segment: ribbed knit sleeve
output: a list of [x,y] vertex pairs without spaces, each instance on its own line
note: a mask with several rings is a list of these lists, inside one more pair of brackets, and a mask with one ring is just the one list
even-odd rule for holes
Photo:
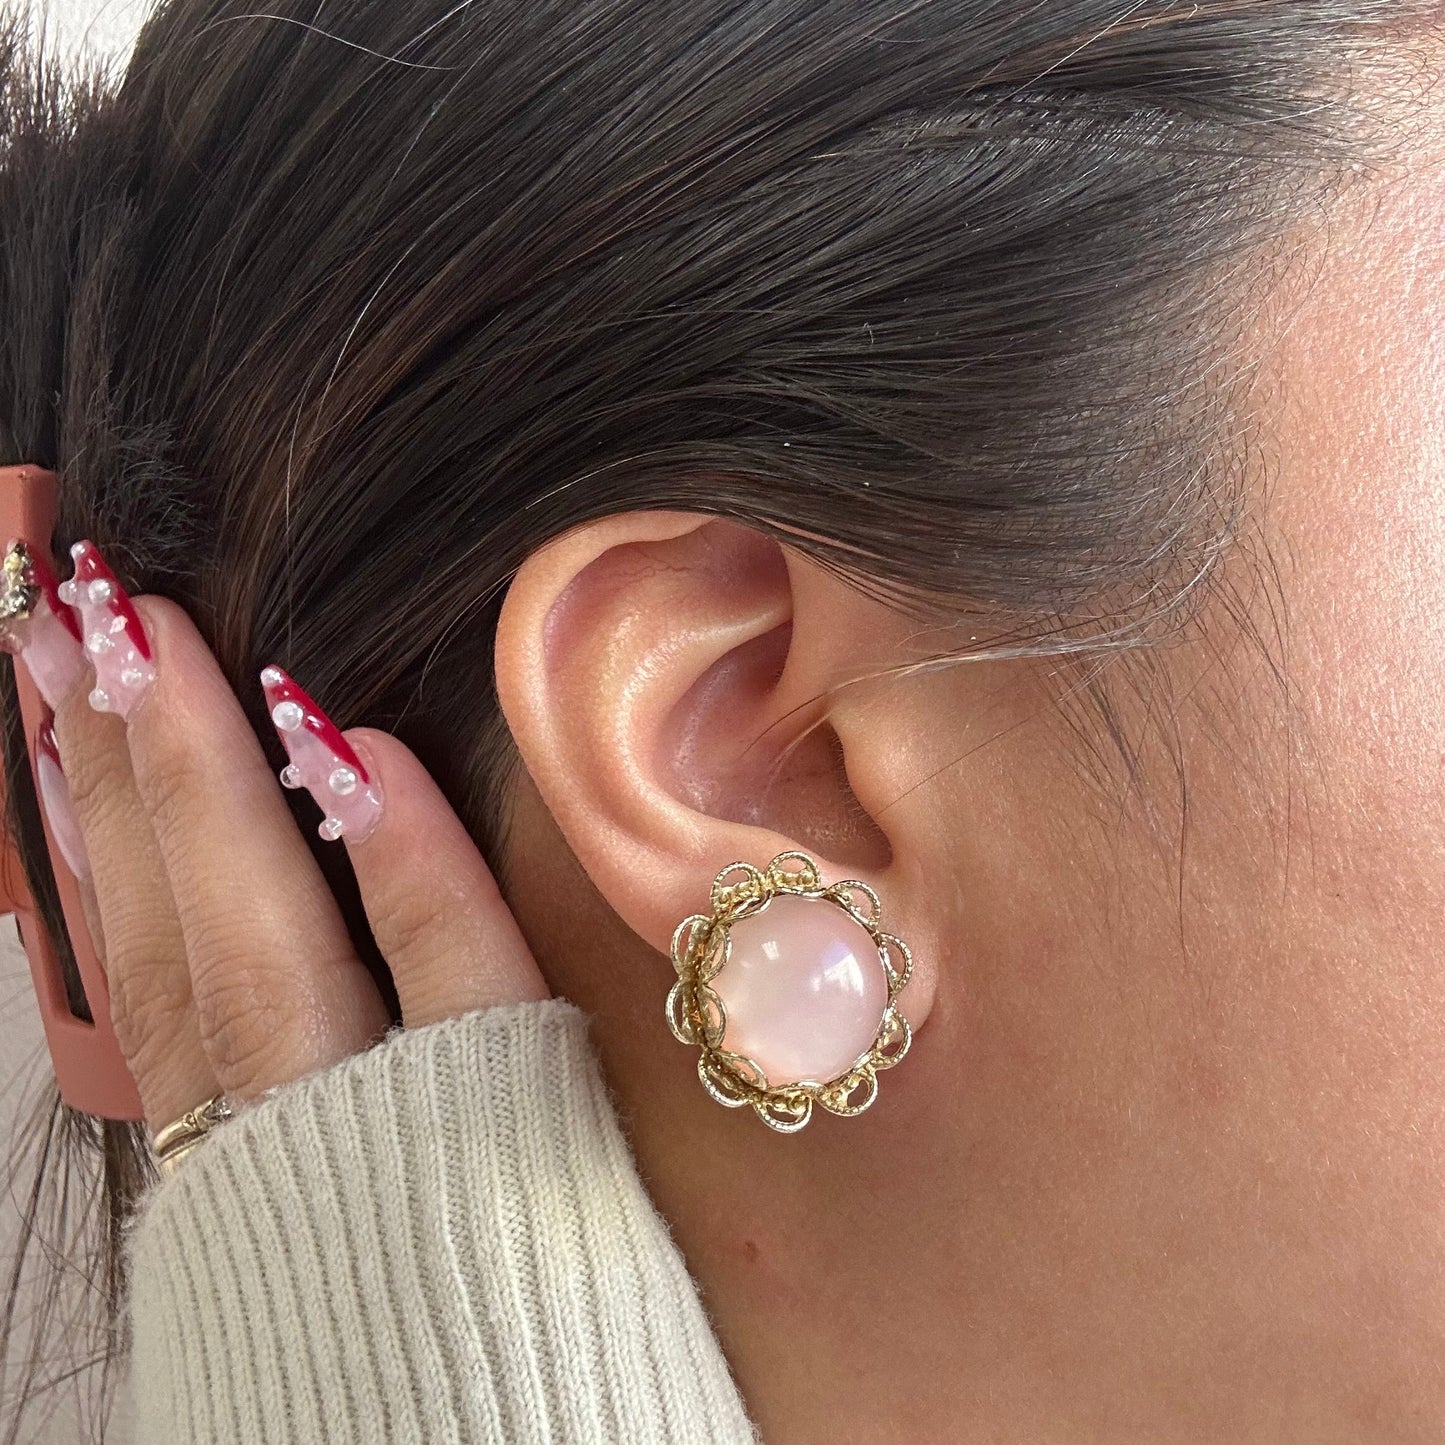
[[496,1008],[390,1037],[373,1050],[268,1096],[212,1133],[147,1199],[128,1236],[132,1346],[129,1384],[138,1440],[172,1444],[281,1445],[285,1442],[506,1442],[752,1445],[757,1440],[680,1255],[639,1180],[577,1008],[555,1000]]

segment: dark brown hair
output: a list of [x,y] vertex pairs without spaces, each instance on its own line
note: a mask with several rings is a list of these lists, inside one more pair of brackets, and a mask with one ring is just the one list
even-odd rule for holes
[[[34,461],[63,473],[56,551],[89,534],[120,564],[126,586],[176,598],[194,615],[267,741],[256,668],[281,659],[342,723],[395,730],[437,775],[505,882],[506,793],[515,756],[492,689],[492,636],[503,588],[526,554],[570,524],[631,507],[678,507],[726,514],[777,537],[897,605],[944,617],[984,613],[1020,643],[1095,648],[1146,637],[1188,603],[1229,537],[1241,487],[1237,339],[1260,258],[1353,143],[1347,75],[1398,0],[745,0],[335,0],[324,9],[277,0],[263,16],[235,0],[168,0],[151,17],[123,74],[45,62],[14,10],[0,30],[0,462]],[[13,826],[50,927],[61,928],[6,673],[6,764]],[[40,1137],[104,1139],[112,1242],[138,1175],[131,1132],[54,1113]],[[362,934],[341,864],[324,862]]]

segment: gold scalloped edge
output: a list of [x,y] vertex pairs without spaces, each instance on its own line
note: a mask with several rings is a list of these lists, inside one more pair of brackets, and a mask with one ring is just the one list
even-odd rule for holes
[[[821,1088],[816,1096],[819,1103],[830,1112],[841,1117],[851,1117],[862,1113],[874,1103],[878,1095],[878,1082],[875,1069],[870,1065],[857,1069],[843,1078]],[[851,1096],[860,1089],[864,1090],[864,1098],[855,1101]]]
[[700,983],[709,984],[725,966],[730,954],[731,945],[730,932],[728,926],[715,926],[709,932],[706,943],[701,949],[694,966],[694,975]]
[[[730,918],[738,915],[736,911],[739,907],[767,893],[768,885],[766,874],[755,865],[742,860],[728,864],[717,872],[710,889],[710,902],[714,918],[725,916]],[[730,883],[724,881],[733,873],[740,873],[744,877]]]
[[699,1056],[698,1071],[704,1086],[714,1098],[731,1108],[753,1103],[768,1094],[765,1077],[760,1067],[748,1057],[709,1046]]
[[[905,1016],[895,1007],[891,1005],[886,1012],[877,1038],[868,1056],[873,1069],[885,1069],[893,1067],[908,1053],[912,1042],[912,1031]],[[890,1052],[888,1047],[896,1039],[902,1040],[899,1046]]]
[[[813,893],[821,887],[821,878],[814,860],[800,850],[787,850],[776,855],[763,871],[765,878],[775,892]],[[803,866],[797,869],[787,869],[782,866],[785,860],[800,860]]]
[[709,1049],[698,1055],[698,1075],[705,1089],[714,1100],[728,1108],[744,1107],[752,1103],[757,1092],[742,1084],[728,1067],[723,1066],[717,1054]]
[[[889,982],[889,1004],[893,1003],[912,977],[913,965],[911,950],[900,938],[890,933],[880,932],[875,935],[875,941],[879,946],[880,954]],[[901,969],[894,966],[891,956],[895,948],[901,955],[904,963]]]
[[710,922],[709,915],[693,914],[683,919],[677,926],[673,933],[670,948],[670,955],[676,973],[681,977],[685,976],[690,964],[691,957],[696,945],[696,932]]
[[[709,1047],[699,1058],[699,1075],[711,1096],[732,1108],[748,1102],[772,1127],[779,1128],[778,1119],[800,1114],[811,1116],[811,1104],[815,1102],[839,1117],[853,1117],[871,1107],[878,1097],[877,1066],[871,1052],[846,1075],[823,1084],[807,1083],[769,1088],[764,1073],[755,1062],[744,1056]],[[806,1116],[781,1132],[793,1132],[807,1122]],[[864,1097],[855,1100],[852,1096],[861,1088]],[[753,1077],[743,1076],[744,1069]]]
[[811,1119],[813,1104],[813,1097],[769,1094],[751,1101],[756,1115],[771,1128],[780,1133],[793,1133],[805,1127]]
[[[877,894],[870,885],[860,880],[845,880],[834,883],[823,890],[822,895],[841,906],[877,940],[877,931],[881,923],[882,906]],[[860,891],[871,903],[871,912],[866,914],[857,905],[852,895]]]
[[721,970],[727,959],[730,942],[726,927],[717,926],[709,915],[693,914],[683,920],[674,932],[671,945],[671,956],[675,971],[681,979],[709,983]]
[[686,1004],[686,997],[688,986],[686,980],[679,979],[673,986],[669,993],[666,1004],[666,1014],[669,1027],[674,1037],[681,1043],[692,1046],[698,1045],[700,1041],[696,1038]]
[[[841,1117],[853,1117],[871,1107],[878,1097],[877,1071],[895,1066],[911,1048],[912,1030],[894,1003],[913,973],[912,952],[900,938],[881,929],[882,905],[874,889],[862,880],[848,879],[824,886],[815,862],[799,849],[777,854],[764,870],[744,861],[730,863],[716,874],[709,894],[713,913],[688,915],[674,932],[670,951],[679,978],[667,998],[667,1018],[673,1034],[683,1043],[700,1048],[698,1075],[709,1095],[728,1108],[750,1107],[770,1128],[783,1133],[797,1132],[811,1120],[814,1103]],[[845,911],[868,931],[878,948],[889,985],[889,1001],[872,1047],[847,1074],[824,1083],[807,1083],[770,1088],[760,1067],[750,1058],[721,1049],[727,1015],[720,996],[708,985],[725,964],[730,950],[730,926],[784,892],[826,899]],[[872,912],[866,915],[856,902],[857,893],[868,900]],[[799,869],[784,868],[789,859],[803,863]],[[903,957],[901,969],[893,963],[894,950]],[[735,873],[743,876],[730,883],[724,881]]]
[[666,1006],[667,1020],[674,1037],[684,1044],[720,1051],[721,1040],[726,1031],[727,1013],[721,997],[707,985],[694,980],[680,979],[669,992]]
[[696,1018],[701,1022],[703,1038],[709,1048],[720,1050],[723,1037],[726,1031],[727,1018],[726,1009],[720,996],[703,982],[695,985],[694,1008]]

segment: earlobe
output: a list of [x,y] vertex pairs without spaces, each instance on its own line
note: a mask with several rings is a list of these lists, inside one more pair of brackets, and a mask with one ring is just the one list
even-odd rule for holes
[[[853,794],[849,769],[866,768],[864,736],[853,759],[826,714],[827,691],[838,679],[842,639],[861,622],[846,611],[881,605],[850,594],[815,564],[756,529],[698,512],[632,511],[581,524],[539,548],[518,568],[500,612],[495,650],[498,697],[524,764],[567,844],[602,896],[631,930],[664,955],[680,919],[707,907],[708,888],[720,867],[741,859],[763,867],[778,853],[801,847],[814,858],[827,881],[858,878],[878,891],[895,932],[904,933],[898,898],[889,906],[894,845]],[[919,967],[901,1003],[910,1023],[919,1024],[933,992],[933,969],[911,939]]]

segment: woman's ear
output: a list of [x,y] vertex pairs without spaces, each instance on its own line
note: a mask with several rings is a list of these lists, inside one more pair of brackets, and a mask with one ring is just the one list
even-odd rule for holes
[[777,853],[797,847],[815,858],[825,879],[858,878],[872,885],[882,900],[885,926],[910,944],[916,973],[900,1002],[914,1025],[928,1012],[936,977],[934,942],[906,829],[908,814],[874,816],[892,796],[908,765],[898,746],[914,730],[890,726],[889,707],[829,705],[828,690],[872,666],[888,665],[887,639],[898,634],[896,618],[801,553],[746,525],[696,512],[631,511],[578,525],[534,551],[512,580],[499,617],[495,656],[500,704],[534,786],[593,884],[629,929],[665,955],[681,918],[707,909],[711,878],[728,863],[744,859],[763,867]]

